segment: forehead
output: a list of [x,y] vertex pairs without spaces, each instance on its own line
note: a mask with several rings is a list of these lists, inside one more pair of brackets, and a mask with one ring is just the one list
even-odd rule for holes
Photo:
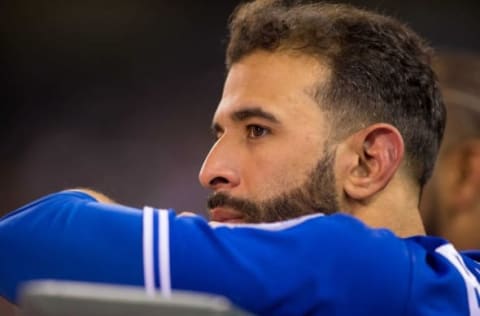
[[326,85],[329,75],[328,68],[313,58],[305,55],[296,55],[285,53],[272,53],[261,51],[257,51],[243,58],[232,66],[225,82],[222,98],[215,114],[214,121],[221,120],[224,116],[228,116],[235,111],[240,111],[246,108],[258,108],[273,114],[281,119],[293,115],[297,116],[302,113],[319,112],[320,108],[313,96],[316,88]]

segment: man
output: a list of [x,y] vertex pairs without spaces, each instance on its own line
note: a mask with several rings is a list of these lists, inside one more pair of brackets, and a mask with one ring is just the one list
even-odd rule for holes
[[448,110],[448,117],[445,135],[434,174],[425,189],[421,207],[427,231],[431,235],[444,236],[449,240],[459,249],[480,249],[480,231],[477,226],[480,221],[480,150],[480,97],[479,93],[480,85],[480,59],[476,56],[457,54],[445,54],[440,57],[434,66],[437,70]]
[[418,208],[420,192],[432,170],[444,129],[445,111],[434,75],[429,65],[429,49],[417,35],[394,20],[347,6],[324,4],[303,5],[286,1],[257,1],[240,6],[232,17],[227,55],[228,75],[212,127],[217,138],[200,171],[200,182],[214,192],[208,203],[213,223],[209,224],[199,217],[177,217],[170,211],[146,208],[142,211],[109,203],[107,198],[90,191],[64,191],[38,200],[3,218],[0,223],[0,247],[12,250],[12,258],[0,261],[0,294],[13,301],[17,299],[15,291],[23,281],[42,278],[62,279],[144,286],[148,294],[160,292],[167,297],[172,289],[185,289],[224,295],[241,307],[256,314],[375,315],[480,315],[478,257],[459,253],[445,240],[425,237],[399,238],[424,234]]

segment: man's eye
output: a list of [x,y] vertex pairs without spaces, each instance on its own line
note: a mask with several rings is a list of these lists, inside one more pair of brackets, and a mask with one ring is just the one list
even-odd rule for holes
[[269,129],[258,125],[249,125],[247,126],[248,138],[257,138],[262,137],[268,134],[270,131]]

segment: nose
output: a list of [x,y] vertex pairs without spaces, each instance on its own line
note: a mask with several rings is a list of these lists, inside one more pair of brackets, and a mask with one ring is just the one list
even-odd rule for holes
[[214,191],[231,190],[240,184],[239,165],[239,157],[238,148],[234,148],[234,144],[228,144],[226,140],[222,137],[213,146],[204,161],[199,174],[199,180],[202,186]]

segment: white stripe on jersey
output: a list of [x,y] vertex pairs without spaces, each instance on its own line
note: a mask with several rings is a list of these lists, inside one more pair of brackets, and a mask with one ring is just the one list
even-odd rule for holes
[[154,212],[151,207],[145,207],[143,210],[143,256],[144,278],[144,282],[145,288],[147,295],[151,296],[155,296],[155,281],[153,243],[153,224]]
[[480,316],[480,303],[477,296],[480,292],[480,284],[476,278],[468,268],[465,264],[461,256],[453,246],[452,244],[446,244],[437,248],[436,251],[450,261],[454,267],[458,270],[464,280],[468,297],[470,316]]
[[171,297],[171,283],[170,266],[170,262],[169,221],[169,211],[162,209],[164,210],[159,210],[159,222],[158,227],[159,235],[158,233],[159,243],[159,269],[161,292],[162,296],[167,297]]
[[268,223],[257,223],[259,224],[246,223],[236,224],[232,223],[210,222],[209,225],[213,228],[227,227],[228,228],[252,228],[271,231],[277,231],[287,229],[300,224],[310,219],[320,217],[325,215],[322,213],[318,213],[316,214],[308,215],[293,219],[278,222]]

